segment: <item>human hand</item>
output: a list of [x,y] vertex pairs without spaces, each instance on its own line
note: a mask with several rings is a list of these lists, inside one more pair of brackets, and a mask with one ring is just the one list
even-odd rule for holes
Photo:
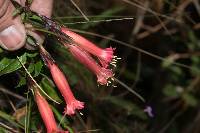
[[[16,50],[24,46],[26,41],[26,36],[27,32],[30,34],[38,41],[41,42],[43,41],[43,37],[34,32],[28,31],[26,31],[25,27],[20,18],[20,16],[14,17],[13,16],[13,12],[15,9],[10,0],[0,0],[0,46],[5,49],[11,51]],[[31,7],[31,10],[35,11],[40,14],[50,17],[52,12],[53,0],[33,0]],[[22,5],[24,5],[25,1],[26,0],[15,0]]]

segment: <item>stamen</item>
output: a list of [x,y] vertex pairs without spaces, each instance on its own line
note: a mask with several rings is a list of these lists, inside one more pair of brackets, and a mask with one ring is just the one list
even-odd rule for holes
[[79,114],[83,116],[83,113],[79,111]]
[[112,61],[111,63],[116,64],[117,62],[116,61]]
[[116,64],[109,63],[113,66],[116,67]]

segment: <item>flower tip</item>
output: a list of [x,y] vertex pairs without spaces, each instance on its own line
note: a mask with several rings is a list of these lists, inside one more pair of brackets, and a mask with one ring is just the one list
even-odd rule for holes
[[112,79],[112,78],[114,75],[112,71],[113,70],[107,69],[106,69],[102,67],[101,71],[102,72],[98,74],[97,77],[97,82],[101,85],[106,85],[107,83],[107,87],[109,83],[110,85],[111,81],[108,79]]
[[99,60],[101,64],[104,68],[107,68],[114,58],[114,50],[116,49],[111,47],[109,48],[104,49],[99,59]]
[[84,107],[84,102],[81,102],[77,100],[75,101],[70,104],[69,103],[65,109],[64,114],[70,115],[74,115],[75,113],[76,108],[78,110],[85,108]]

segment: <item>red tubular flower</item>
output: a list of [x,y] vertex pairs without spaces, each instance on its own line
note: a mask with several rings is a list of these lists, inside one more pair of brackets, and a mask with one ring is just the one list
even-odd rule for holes
[[67,115],[71,115],[75,114],[75,110],[78,109],[83,109],[84,107],[84,103],[77,100],[75,98],[72,92],[66,79],[64,75],[61,71],[56,64],[52,63],[54,64],[49,63],[48,66],[52,75],[54,81],[56,85],[60,91],[65,100],[65,101],[67,105],[67,107],[65,109],[64,113],[69,114]]
[[75,114],[75,110],[78,109],[83,109],[84,107],[84,103],[77,100],[76,99],[73,94],[68,83],[66,78],[65,77],[65,76],[59,68],[55,63],[50,57],[47,52],[44,48],[40,47],[41,53],[43,54],[41,54],[43,58],[44,59],[46,64],[50,70],[52,77],[57,87],[61,93],[64,98],[65,101],[67,105],[64,112],[66,114],[71,115]]
[[111,78],[114,76],[113,75],[112,71],[103,67],[102,68],[99,64],[98,65],[95,61],[90,55],[90,54],[83,50],[83,49],[76,45],[67,45],[69,48],[69,50],[76,59],[83,64],[89,69],[97,75],[97,79],[98,83],[101,83],[99,84],[104,85],[109,83],[111,82],[107,80]]
[[107,68],[108,67],[110,63],[115,66],[116,61],[117,57],[113,55],[115,49],[111,47],[110,48],[102,49],[98,47],[93,43],[85,38],[73,32],[69,29],[65,27],[63,27],[62,26],[61,31],[73,39],[73,41],[79,45],[79,46],[88,52],[97,57],[98,57],[99,60],[101,64],[104,68]]
[[37,89],[35,89],[35,100],[37,104],[39,111],[44,123],[47,130],[47,133],[68,133],[68,131],[63,131],[58,129],[57,126],[56,121],[54,117],[53,113],[48,103],[45,99],[45,98],[41,96],[41,95]]

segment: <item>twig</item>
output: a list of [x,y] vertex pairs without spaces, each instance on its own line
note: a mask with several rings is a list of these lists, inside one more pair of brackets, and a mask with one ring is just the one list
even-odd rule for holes
[[131,85],[131,88],[135,88],[136,85],[140,78],[141,68],[141,53],[138,53],[138,57],[137,68],[135,79],[134,83]]
[[10,91],[9,90],[4,88],[5,87],[0,86],[0,91],[2,91],[2,92],[12,96],[21,100],[25,101],[27,99],[17,94]]
[[200,23],[198,23],[192,27],[195,29],[196,30],[200,29]]
[[193,2],[199,15],[200,18],[200,4],[198,0],[193,0]]
[[131,88],[124,83],[119,80],[115,78],[114,79],[115,81],[125,88],[136,96],[142,101],[145,102],[145,99],[136,92]]
[[177,20],[173,17],[172,17],[158,13],[149,8],[146,8],[140,5],[128,0],[121,0],[124,1],[126,3],[130,4],[136,7],[146,11],[153,14],[153,15],[165,18],[171,20],[178,22],[180,21]]
[[[148,36],[153,33],[157,32],[162,29],[162,28],[164,24],[166,28],[166,25],[170,22],[172,21],[169,19],[167,19],[161,23],[157,25],[152,27],[143,25],[143,28],[147,29],[150,31],[145,31],[137,35],[137,39],[142,39]],[[173,14],[172,17],[176,18],[176,16],[182,13],[185,8],[186,8],[189,3],[191,3],[191,0],[187,0],[185,1],[181,4],[181,5],[176,8],[177,10],[173,13],[171,14]],[[170,33],[169,31],[166,32]]]
[[19,133],[19,132],[11,127],[10,127],[7,125],[1,122],[0,123],[0,127],[2,127],[8,130],[13,133]]
[[165,132],[172,124],[179,116],[181,116],[182,113],[183,115],[183,111],[179,111],[181,112],[176,113],[168,123],[159,131],[157,132],[160,133],[165,133]]
[[94,23],[107,22],[118,21],[127,20],[131,20],[135,19],[130,17],[126,17],[124,18],[120,18],[112,19],[100,20],[86,21],[87,22],[83,21],[77,22],[67,23],[69,22],[65,23],[64,24],[68,25],[81,24],[90,23]]
[[70,0],[71,2],[81,14],[85,19],[85,20],[89,21],[88,17],[83,13],[76,3],[72,0]]

